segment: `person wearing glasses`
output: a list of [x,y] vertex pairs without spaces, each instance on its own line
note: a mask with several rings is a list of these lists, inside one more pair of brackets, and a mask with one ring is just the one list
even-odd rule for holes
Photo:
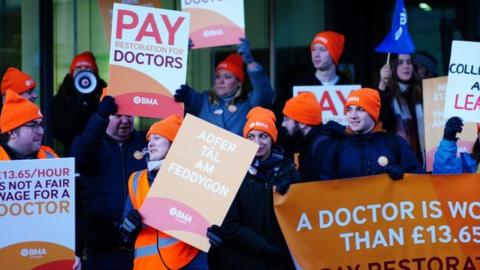
[[43,122],[43,116],[37,106],[26,98],[10,90],[6,90],[5,101],[2,108],[0,118],[0,160],[38,159],[51,158],[58,158],[57,154],[47,146],[41,145],[44,133]]

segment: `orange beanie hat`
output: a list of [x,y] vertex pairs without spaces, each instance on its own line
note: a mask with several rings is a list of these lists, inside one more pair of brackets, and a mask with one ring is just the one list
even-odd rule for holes
[[344,47],[345,40],[344,35],[338,33],[333,31],[325,31],[323,32],[319,32],[314,38],[311,43],[311,47],[315,44],[319,44],[324,45],[327,49],[332,59],[336,65],[338,65],[340,57],[341,57]]
[[13,67],[9,67],[5,73],[2,80],[1,85],[1,92],[3,96],[5,95],[7,90],[11,90],[19,94],[21,94],[36,87],[36,83],[31,76]]
[[230,72],[238,78],[242,83],[244,82],[245,74],[243,68],[243,61],[241,55],[240,55],[236,53],[231,53],[227,58],[222,61],[217,65],[216,70],[217,72],[222,69],[224,69]]
[[370,88],[363,88],[358,90],[352,91],[347,98],[345,106],[345,111],[348,106],[354,105],[362,108],[372,117],[375,122],[378,122],[380,111],[381,105],[379,93],[378,91]]
[[307,125],[319,125],[322,121],[322,116],[321,107],[314,94],[310,92],[305,92],[307,93],[302,93],[288,100],[285,105],[283,110],[283,114],[288,117],[294,120]]
[[8,90],[5,97],[5,102],[4,102],[0,117],[0,127],[1,133],[5,133],[21,126],[33,120],[43,117],[38,107],[27,99],[12,91]]
[[95,57],[91,52],[87,51],[86,51],[74,57],[69,70],[70,75],[73,76],[73,70],[78,67],[87,67],[93,70],[94,73],[98,75],[98,68],[96,62]]
[[148,141],[150,139],[150,135],[155,134],[159,135],[165,138],[171,142],[173,142],[182,122],[182,118],[177,115],[171,115],[160,121],[154,123],[150,128],[148,132],[146,137]]
[[243,133],[244,137],[247,138],[249,132],[253,130],[257,130],[262,131],[270,135],[274,142],[276,142],[278,133],[277,129],[275,125],[276,118],[273,112],[270,110],[258,106],[251,109],[247,115],[247,120],[244,126]]

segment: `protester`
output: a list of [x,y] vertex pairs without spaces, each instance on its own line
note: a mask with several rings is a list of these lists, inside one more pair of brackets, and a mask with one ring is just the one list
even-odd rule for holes
[[227,214],[222,226],[224,240],[219,249],[219,265],[211,268],[216,269],[295,269],[284,238],[275,216],[273,205],[273,187],[283,195],[288,187],[285,183],[296,182],[300,181],[300,176],[291,160],[285,157],[281,148],[275,145],[278,133],[275,124],[275,117],[272,111],[259,107],[255,107],[248,113],[243,132],[245,138],[258,144],[259,148],[253,161]]
[[314,94],[312,93],[302,93],[286,101],[283,111],[282,133],[284,133],[284,144],[288,149],[289,152],[298,153],[298,160],[299,170],[303,181],[319,180],[321,175],[320,169],[323,162],[324,154],[332,144],[331,136],[338,137],[343,137],[345,128],[336,122],[330,121],[326,125],[322,125],[322,117],[321,108]]
[[99,105],[97,113],[93,114],[83,133],[76,137],[72,145],[72,155],[75,159],[77,171],[81,174],[77,187],[81,189],[81,219],[82,223],[79,227],[82,231],[80,241],[85,245],[86,261],[82,264],[88,269],[131,269],[133,258],[133,250],[125,249],[121,243],[121,237],[117,227],[121,222],[125,202],[128,197],[128,178],[131,173],[145,168],[145,162],[143,158],[143,151],[146,146],[145,133],[134,130],[132,116],[122,115],[116,115],[118,107],[112,96],[105,96]]
[[438,76],[437,69],[437,62],[435,58],[431,55],[425,52],[419,52],[414,55],[413,61],[416,67],[418,77],[420,81],[424,79],[432,78]]
[[57,158],[56,153],[47,146],[41,145],[44,133],[43,122],[43,116],[38,107],[27,99],[8,89],[5,96],[5,101],[0,116],[0,160],[38,159],[51,158]]
[[380,119],[384,126],[383,126],[388,132],[395,133],[407,141],[414,150],[418,158],[422,163],[425,161],[424,152],[425,145],[424,138],[424,122],[423,101],[421,83],[418,79],[414,67],[411,56],[407,54],[400,54],[398,55],[393,55],[391,62],[384,65],[380,71],[380,81],[378,87],[380,91],[381,95],[382,110],[380,115]]
[[348,123],[347,133],[350,135],[342,140],[329,150],[325,158],[325,162],[322,168],[322,179],[337,179],[358,177],[386,173],[394,180],[402,179],[405,172],[418,173],[422,173],[422,168],[410,146],[399,135],[388,133],[383,131],[379,120],[381,104],[378,91],[368,88],[363,88],[351,92],[346,101],[345,107]]
[[[250,48],[249,42],[245,39],[240,39],[240,44],[237,50],[237,54],[231,54],[217,65],[215,72],[215,82],[212,90],[199,93],[187,85],[182,85],[180,89],[176,90],[174,97],[177,102],[183,102],[185,105],[185,111],[216,125],[239,135],[242,135],[242,129],[245,122],[245,117],[251,108],[257,106],[269,106],[273,101],[273,90],[271,86],[270,81],[260,64],[254,61]],[[243,68],[243,61],[247,66],[247,71],[253,90],[248,92],[244,87],[245,75]]]
[[148,147],[147,169],[135,172],[130,176],[128,185],[129,189],[129,197],[126,201],[123,223],[120,228],[124,241],[128,244],[135,243],[134,260],[134,270],[161,269],[208,269],[207,254],[191,246],[149,226],[142,223],[142,217],[138,211],[142,206],[147,194],[180,127],[182,120],[179,116],[172,115],[152,125],[147,133]]
[[[75,56],[71,63],[69,71],[65,76],[56,95],[53,97],[49,114],[49,122],[54,138],[63,143],[63,153],[69,154],[73,139],[83,131],[92,115],[97,111],[100,97],[102,93],[102,89],[106,87],[106,83],[98,76],[98,68],[93,54],[88,51]],[[77,83],[74,82],[77,78]]]
[[24,97],[33,103],[38,97],[36,91],[35,92],[36,83],[31,76],[23,72],[18,69],[13,67],[9,67],[5,73],[2,80],[1,85],[1,93],[4,98],[8,89]]
[[440,143],[435,154],[433,166],[433,174],[449,174],[472,173],[479,173],[480,171],[479,163],[480,159],[480,125],[477,123],[477,133],[478,135],[473,147],[472,153],[460,153],[460,156],[457,156],[457,143],[458,138],[456,137],[457,133],[461,133],[463,129],[463,122],[461,118],[455,116],[448,119],[445,126],[443,138]]

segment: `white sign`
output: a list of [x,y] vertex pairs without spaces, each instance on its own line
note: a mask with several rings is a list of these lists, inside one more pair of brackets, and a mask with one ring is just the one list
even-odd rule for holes
[[331,120],[335,121],[343,125],[347,125],[346,115],[345,114],[344,108],[348,96],[353,90],[357,90],[361,88],[361,85],[333,85],[329,86],[293,86],[293,95],[295,96],[303,92],[310,92],[314,93],[321,106],[322,110],[322,122],[325,123]]
[[457,41],[453,41],[448,75],[448,80],[445,104],[445,118],[447,119],[452,116],[458,116],[465,121],[480,122],[480,42]]
[[8,265],[8,269],[39,269],[53,263],[57,265],[57,269],[68,269],[63,266],[72,267],[73,263],[75,246],[75,205],[74,158],[64,158],[62,159],[45,159],[4,161],[0,162],[0,229],[1,233],[0,242],[0,264],[3,268]]

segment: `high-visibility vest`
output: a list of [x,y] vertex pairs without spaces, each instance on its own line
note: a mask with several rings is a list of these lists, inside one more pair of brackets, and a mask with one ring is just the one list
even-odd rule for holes
[[[37,156],[38,159],[57,158],[58,158],[58,156],[50,147],[41,145],[39,150]],[[11,159],[8,154],[2,146],[0,146],[0,160],[11,160]]]
[[[134,270],[161,269],[179,269],[187,265],[198,254],[198,249],[191,246],[149,226],[144,226],[140,232],[135,242],[134,261]],[[128,184],[130,198],[134,208],[139,209],[142,205],[150,188],[147,170],[143,170],[135,172],[130,176]]]

